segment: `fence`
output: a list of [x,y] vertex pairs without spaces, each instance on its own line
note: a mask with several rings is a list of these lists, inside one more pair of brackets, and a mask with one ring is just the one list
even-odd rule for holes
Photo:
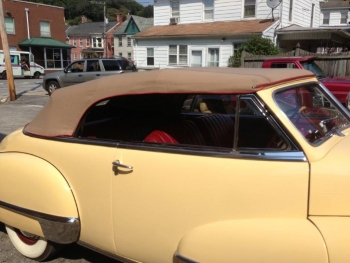
[[305,56],[315,56],[318,58],[314,61],[322,68],[326,75],[331,76],[350,76],[350,52],[333,53],[327,54],[312,53],[301,49],[297,47],[295,50],[285,53],[277,55],[265,56],[253,55],[248,53],[244,51],[242,53],[241,62],[241,66],[247,68],[261,68],[263,60],[270,57],[282,57]]

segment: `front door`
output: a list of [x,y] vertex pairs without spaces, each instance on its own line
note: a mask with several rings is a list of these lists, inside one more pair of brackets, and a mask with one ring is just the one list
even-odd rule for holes
[[200,50],[192,50],[191,55],[191,67],[202,67],[202,51]]
[[[120,142],[115,157],[124,167],[118,167],[119,173],[112,178],[112,211],[114,236],[117,253],[142,262],[165,263],[173,263],[173,256],[181,239],[195,228],[216,222],[241,219],[266,219],[287,218],[307,221],[308,186],[309,182],[309,166],[303,153],[292,147],[288,148],[284,146],[279,148],[266,137],[273,134],[274,129],[264,111],[252,108],[258,104],[247,97],[247,103],[242,106],[242,118],[239,123],[238,141],[234,151],[233,130],[226,128],[234,117],[232,113],[225,114],[199,113],[192,107],[187,107],[188,112],[187,117],[193,116],[192,122],[209,120],[206,125],[214,125],[211,130],[205,130],[205,125],[199,126],[203,135],[213,134],[212,146],[183,144],[148,143],[143,141]],[[211,104],[227,105],[227,96],[219,95],[210,99]],[[214,146],[221,144],[216,139],[220,140],[223,130],[231,131],[220,147]],[[184,131],[185,126],[179,126],[177,130]],[[215,116],[220,116],[220,120],[212,121]],[[189,104],[191,99],[195,101],[193,96],[185,101]],[[236,103],[231,96],[231,105]],[[304,234],[298,232],[298,238]],[[184,132],[185,137],[191,134]]]
[[61,80],[64,84],[64,86],[68,86],[84,82],[84,60],[79,60],[81,61],[76,61],[71,64],[66,68],[66,72],[64,76]]

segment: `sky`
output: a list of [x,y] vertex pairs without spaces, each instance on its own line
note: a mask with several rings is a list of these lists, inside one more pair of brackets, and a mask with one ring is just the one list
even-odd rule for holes
[[137,0],[135,1],[143,5],[144,6],[153,5],[154,4],[154,0]]

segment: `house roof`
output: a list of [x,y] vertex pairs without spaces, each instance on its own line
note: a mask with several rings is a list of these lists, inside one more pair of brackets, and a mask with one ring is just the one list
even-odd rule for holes
[[243,35],[255,33],[261,33],[277,21],[265,20],[245,20],[243,21],[232,21],[218,22],[202,23],[182,24],[172,25],[158,26],[154,26],[143,31],[135,35],[134,34],[134,38],[147,38],[170,37],[184,37],[189,36],[193,37],[208,36],[220,36]]
[[153,18],[146,18],[138,16],[132,15],[129,20],[126,20],[112,33],[116,35],[121,34],[127,33],[126,32],[127,27],[131,20],[132,18],[140,31],[146,30],[147,29],[153,26],[154,20]]
[[75,47],[73,46],[60,41],[56,40],[52,38],[46,37],[31,37],[30,39],[26,39],[18,43],[19,46],[23,46],[34,47],[34,46],[39,47],[46,47],[57,48],[70,49]]
[[25,127],[25,131],[29,133],[47,137],[62,136],[72,136],[77,128],[84,114],[92,105],[115,96],[145,94],[201,94],[220,93],[224,94],[231,93],[254,93],[264,88],[295,79],[307,78],[316,76],[311,72],[306,70],[285,69],[231,68],[216,68],[204,67],[202,68],[167,69],[148,71],[126,74],[117,74],[105,77],[75,85],[68,88],[59,89],[53,93],[49,101],[32,122]]
[[350,3],[349,1],[339,0],[334,0],[326,2],[321,2],[320,5],[321,9],[334,8],[350,8]]
[[[66,32],[67,36],[71,36],[75,35],[79,36],[80,35],[85,35],[83,36],[94,34],[102,34],[104,30],[104,22],[86,22],[88,23],[83,23],[79,25],[69,27]],[[109,22],[106,26],[106,32],[107,32],[118,24],[118,22]]]

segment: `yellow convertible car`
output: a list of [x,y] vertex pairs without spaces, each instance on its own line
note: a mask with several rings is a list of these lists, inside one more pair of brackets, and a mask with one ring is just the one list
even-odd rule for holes
[[275,69],[192,68],[188,69],[168,69],[107,77],[56,91],[45,107],[26,127],[7,136],[0,144],[0,221],[5,224],[9,238],[18,251],[28,258],[44,260],[52,256],[59,246],[75,242],[125,262],[172,263],[222,263],[289,262],[350,263],[350,170],[347,163],[350,146],[350,114],[308,70]]

